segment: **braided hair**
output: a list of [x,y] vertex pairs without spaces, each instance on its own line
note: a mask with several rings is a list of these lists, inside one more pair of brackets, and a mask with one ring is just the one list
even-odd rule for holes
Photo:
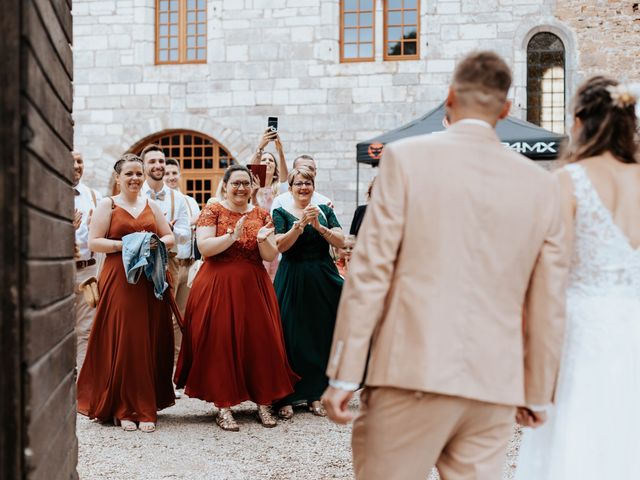
[[602,76],[595,76],[588,80],[580,86],[574,98],[574,117],[581,120],[582,127],[577,137],[573,139],[565,156],[565,161],[572,162],[599,155],[608,151],[617,159],[624,163],[638,163],[637,155],[637,145],[635,141],[636,127],[636,119],[635,110],[636,98],[628,92],[615,80]]
[[143,165],[143,160],[138,156],[132,153],[126,153],[121,156],[121,158],[116,161],[113,168],[116,173],[119,174],[121,173],[124,163],[131,162],[137,162]]

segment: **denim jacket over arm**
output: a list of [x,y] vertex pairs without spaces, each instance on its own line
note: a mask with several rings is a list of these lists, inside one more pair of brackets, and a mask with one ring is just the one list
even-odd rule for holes
[[[156,234],[148,232],[136,232],[122,237],[122,258],[126,276],[128,283],[134,284],[138,282],[140,275],[144,272],[148,280],[152,281],[154,285],[154,294],[157,299],[162,300],[164,292],[168,286],[166,279],[166,271],[168,260],[168,255],[166,247],[160,240]],[[154,251],[150,249],[151,238],[155,238],[157,242],[157,247]]]

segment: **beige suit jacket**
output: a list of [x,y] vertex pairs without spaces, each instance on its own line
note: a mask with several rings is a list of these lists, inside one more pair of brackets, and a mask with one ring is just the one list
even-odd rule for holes
[[450,395],[509,405],[543,405],[552,401],[559,365],[565,318],[565,287],[568,265],[558,186],[553,176],[529,160],[503,146],[492,129],[481,125],[457,123],[444,133],[401,140],[385,147],[378,179],[358,239],[342,295],[327,373],[331,379],[349,382],[363,382],[370,386],[386,386]]

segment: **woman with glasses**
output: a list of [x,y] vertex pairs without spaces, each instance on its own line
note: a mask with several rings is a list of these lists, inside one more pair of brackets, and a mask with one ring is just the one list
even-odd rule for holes
[[325,412],[319,400],[329,382],[325,374],[331,346],[337,310],[343,282],[330,255],[330,246],[343,248],[344,239],[341,228],[332,209],[326,205],[314,206],[311,202],[315,187],[315,175],[311,170],[301,167],[292,170],[288,177],[289,188],[293,198],[293,205],[288,209],[281,207],[274,209],[273,216],[276,232],[276,242],[282,257],[274,284],[280,307],[282,322],[289,361],[296,373],[302,377],[292,394],[280,402],[279,416],[286,419],[293,417],[293,405],[306,404],[311,412],[319,416],[324,416]]
[[249,203],[252,187],[252,179],[248,169],[240,165],[233,165],[227,169],[222,180],[223,201],[206,206],[198,220],[196,234],[199,249],[205,260],[193,283],[186,306],[184,334],[174,382],[190,397],[214,403],[219,409],[215,422],[224,430],[235,431],[239,429],[230,408],[248,400],[258,404],[258,418],[264,427],[274,427],[277,421],[271,412],[271,404],[291,393],[298,378],[288,364],[274,289],[262,261],[272,260],[278,253],[274,237],[274,230],[269,214],[264,210]]

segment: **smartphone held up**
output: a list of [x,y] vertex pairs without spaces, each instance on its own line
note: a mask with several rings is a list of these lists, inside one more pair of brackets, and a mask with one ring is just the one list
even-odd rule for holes
[[268,127],[271,131],[276,132],[277,132],[278,128],[278,117],[268,117]]

